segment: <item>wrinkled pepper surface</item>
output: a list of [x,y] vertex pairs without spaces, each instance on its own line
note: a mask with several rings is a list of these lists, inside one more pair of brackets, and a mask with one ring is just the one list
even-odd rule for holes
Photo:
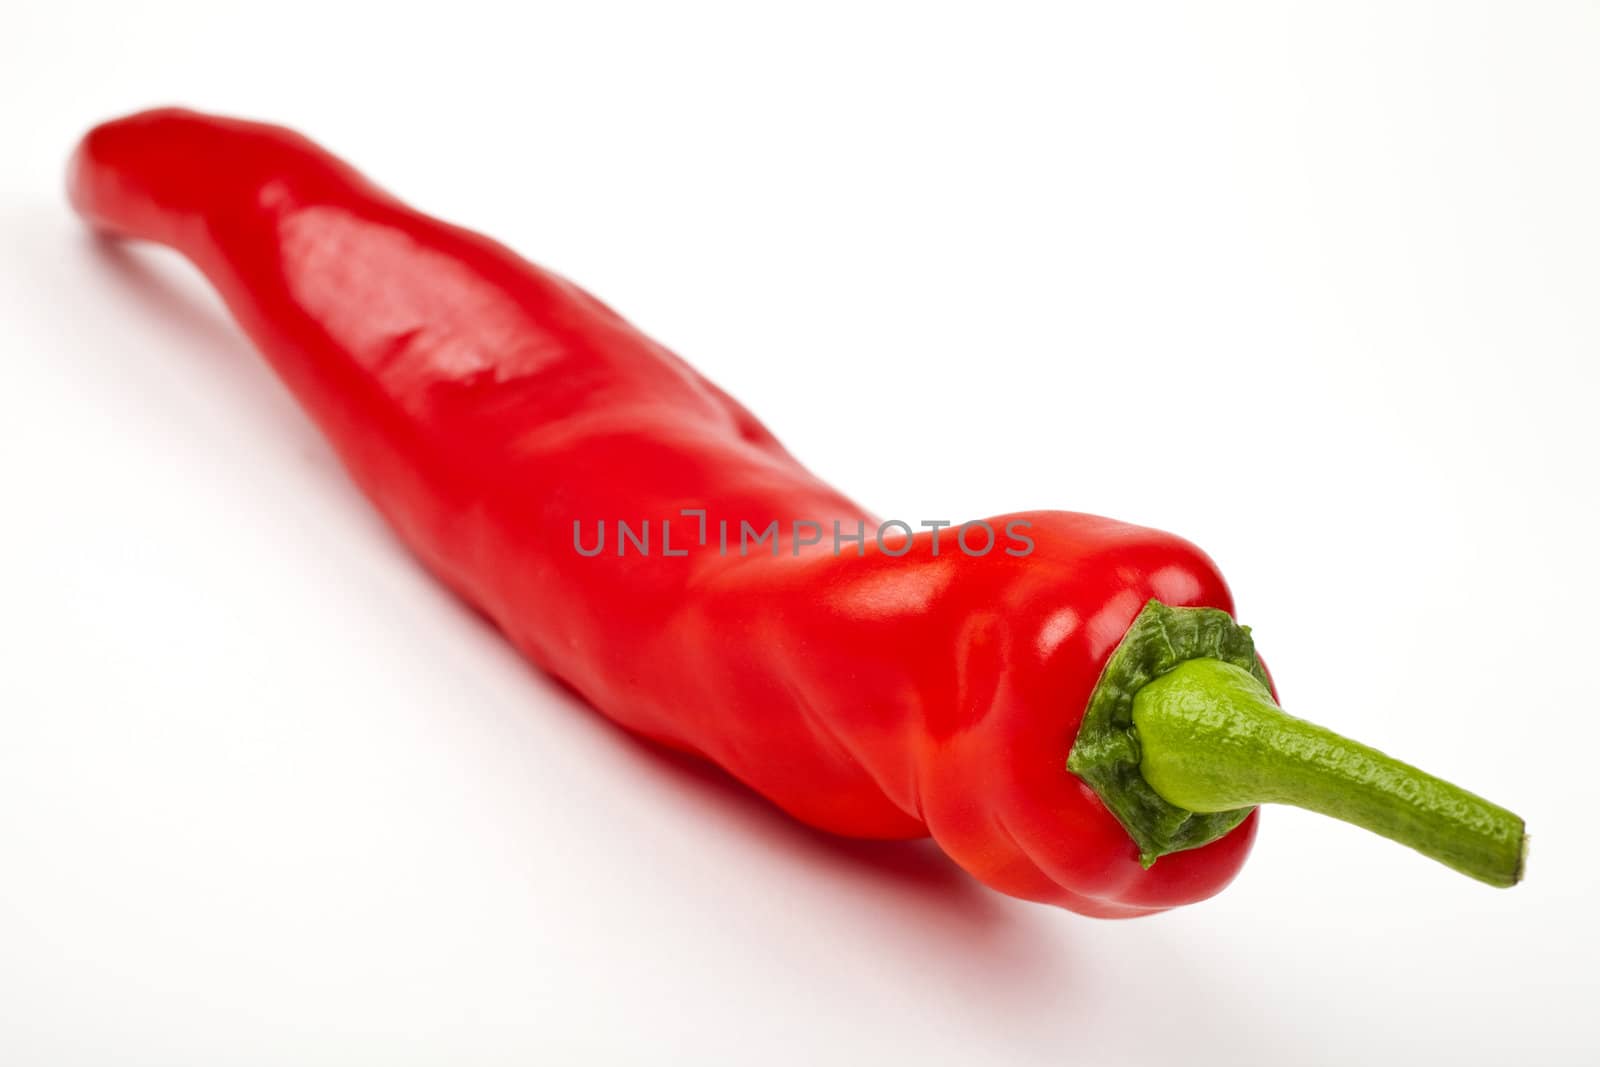
[[1364,825],[1494,885],[1512,885],[1522,873],[1523,822],[1505,809],[1281,711],[1216,565],[1192,543],[1159,531],[1066,511],[1019,512],[958,529],[888,525],[812,475],[740,404],[583,289],[485,237],[414,211],[305,138],[280,127],[163,109],[109,122],[86,135],[70,165],[71,202],[99,231],[167,244],[195,263],[327,438],[357,484],[430,571],[495,622],[520,652],[630,731],[715,763],[797,819],[832,832],[866,838],[932,838],[962,868],[999,891],[1097,916],[1136,916],[1207,898],[1232,880],[1252,845],[1259,802],[1291,802]]

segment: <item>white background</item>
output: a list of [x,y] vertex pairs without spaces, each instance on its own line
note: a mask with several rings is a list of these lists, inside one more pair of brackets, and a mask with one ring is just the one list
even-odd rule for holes
[[[1595,1062],[1596,923],[1596,357],[1600,352],[1600,11],[1593,4],[1049,5],[544,5],[384,5],[24,4],[7,7],[0,62],[0,508],[0,1060],[8,1064],[1174,1064]],[[1149,920],[1103,923],[986,892],[926,848],[853,845],[800,829],[742,791],[633,742],[543,681],[409,561],[187,265],[162,252],[97,248],[67,211],[58,187],[65,154],[92,121],[169,102],[297,125],[424,209],[487,231],[589,286],[741,398],[814,468],[883,514],[966,516],[1030,507],[1095,511],[1184,533],[1219,560],[1292,709],[1478,789],[1525,815],[1536,840],[1526,884],[1495,892],[1360,831],[1286,809],[1266,812],[1253,862],[1216,900]]]

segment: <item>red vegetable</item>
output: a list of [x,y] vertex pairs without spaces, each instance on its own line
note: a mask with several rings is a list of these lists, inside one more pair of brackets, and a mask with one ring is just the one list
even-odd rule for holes
[[[169,110],[135,115],[91,131],[75,156],[70,183],[74,206],[99,229],[174,246],[206,272],[240,323],[330,439],[355,480],[433,573],[490,616],[525,655],[628,729],[717,763],[799,819],[839,834],[881,838],[932,836],[956,862],[997,890],[1099,916],[1131,916],[1206,898],[1234,877],[1256,832],[1248,802],[1208,806],[1177,760],[1155,773],[1137,734],[1156,735],[1164,706],[1138,695],[1148,683],[1240,692],[1270,708],[1264,680],[1216,566],[1192,544],[1167,534],[1081,514],[1047,510],[997,517],[984,528],[921,530],[911,542],[811,475],[740,405],[583,290],[485,238],[414,212],[302,137],[280,128]],[[1483,807],[1430,830],[1492,852],[1489,861],[1408,840],[1460,867],[1493,865],[1490,880],[1513,881],[1520,871],[1521,821],[1457,790]],[[1173,744],[1225,779],[1261,768],[1228,763],[1198,734]],[[1218,682],[1178,668],[1193,658],[1237,672]],[[863,539],[834,552],[834,530]],[[1197,797],[1180,809],[1156,789]],[[1072,754],[1090,704],[1092,727]],[[1280,736],[1271,707],[1263,737]],[[751,544],[776,521],[776,537]],[[1160,606],[1220,609],[1169,613]]]

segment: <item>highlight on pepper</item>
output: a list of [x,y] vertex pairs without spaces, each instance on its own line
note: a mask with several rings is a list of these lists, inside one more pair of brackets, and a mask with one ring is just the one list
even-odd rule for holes
[[[486,614],[525,656],[631,732],[715,763],[795,818],[836,834],[887,839],[931,837],[955,863],[1000,892],[1106,918],[1145,915],[1203,899],[1224,888],[1247,858],[1262,803],[1289,803],[1362,826],[1489,885],[1510,886],[1523,876],[1524,822],[1503,808],[1368,747],[1284,713],[1218,568],[1197,546],[1167,533],[1064,510],[1029,511],[928,527],[878,518],[811,474],[739,403],[589,293],[487,238],[414,211],[302,136],[279,127],[167,108],[133,115],[92,129],[74,152],[67,185],[73,206],[100,233],[161,243],[187,256],[219,291],[236,320],[327,437],[355,482],[430,571]],[[630,551],[584,552],[575,521],[671,519],[673,552]],[[789,531],[744,553],[685,548],[719,544],[726,531]],[[966,552],[977,523],[1006,551]],[[822,536],[837,529],[851,537],[839,553]]]

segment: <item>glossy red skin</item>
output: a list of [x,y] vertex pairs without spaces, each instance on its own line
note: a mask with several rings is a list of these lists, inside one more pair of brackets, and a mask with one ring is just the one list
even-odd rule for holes
[[[1064,767],[1088,698],[1110,653],[1147,599],[1233,611],[1228,590],[1211,561],[1190,543],[1165,533],[1071,512],[1032,512],[990,520],[1026,519],[1036,549],[1027,557],[963,555],[945,531],[935,557],[926,531],[903,557],[854,550],[720,556],[713,548],[666,556],[579,555],[572,522],[677,518],[682,507],[763,528],[771,519],[876,524],[869,514],[807,472],[745,409],[585,292],[483,237],[412,211],[300,136],[280,128],[170,110],[139,114],[92,130],[73,157],[71,201],[96,228],[175,246],[205,271],[249,335],[329,438],[355,480],[429,568],[494,620],[521,652],[629,730],[714,761],[798,819],[838,834],[876,838],[932,837],[960,865],[995,890],[1101,917],[1139,915],[1210,897],[1234,876],[1254,839],[1255,816],[1221,840],[1141,869],[1133,842],[1090,789]],[[680,518],[672,532],[681,547],[696,524]]]

